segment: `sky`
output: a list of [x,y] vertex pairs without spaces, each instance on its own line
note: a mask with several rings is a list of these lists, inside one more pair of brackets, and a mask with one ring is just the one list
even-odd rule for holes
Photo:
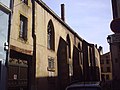
[[113,34],[110,28],[110,22],[111,22],[113,18],[112,13],[112,9],[111,0],[51,0],[43,0],[43,2],[47,4],[47,6],[51,8],[58,16],[61,16],[61,4],[65,4],[65,21],[79,36],[88,42],[93,44],[97,44],[98,47],[101,46],[103,47],[103,53],[105,53],[109,52],[109,44],[107,43],[107,39],[106,39],[108,35]]

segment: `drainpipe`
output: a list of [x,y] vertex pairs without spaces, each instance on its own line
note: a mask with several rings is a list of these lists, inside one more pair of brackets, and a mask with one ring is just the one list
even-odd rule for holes
[[14,0],[10,0],[10,8],[11,12],[9,12],[9,16],[8,27],[8,32],[7,43],[9,43],[5,45],[9,48],[8,49],[6,52],[6,60],[5,64],[6,68],[6,90],[8,89],[8,63],[10,56],[10,37],[11,23],[13,10]]
[[32,0],[32,31],[33,45],[33,53],[31,65],[30,67],[32,68],[29,68],[33,70],[30,70],[31,74],[31,78],[30,76],[31,80],[30,83],[31,81],[30,90],[36,90],[36,40],[35,27],[35,0]]
[[14,0],[10,0],[10,6],[11,12],[9,14],[9,19],[8,24],[9,22],[8,29],[8,35],[7,39],[8,45],[8,51],[5,53],[7,53],[6,60],[7,60],[5,66],[6,64],[7,69],[8,67],[8,61],[10,57],[10,34],[11,26],[12,16],[13,10]]

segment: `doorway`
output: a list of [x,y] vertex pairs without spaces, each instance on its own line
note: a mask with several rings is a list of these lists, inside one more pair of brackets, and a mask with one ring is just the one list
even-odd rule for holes
[[9,62],[8,60],[8,90],[30,90],[28,89],[30,84],[29,81],[29,74],[30,72],[29,67],[29,63],[31,60],[31,56],[24,54],[11,50]]

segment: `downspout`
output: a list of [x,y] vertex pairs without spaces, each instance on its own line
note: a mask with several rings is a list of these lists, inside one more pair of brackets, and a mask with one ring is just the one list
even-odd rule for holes
[[32,31],[33,45],[33,53],[31,65],[32,69],[31,67],[32,70],[31,71],[32,78],[31,76],[31,83],[30,87],[31,85],[30,90],[36,90],[36,40],[35,27],[35,0],[32,0]]
[[8,61],[10,57],[10,34],[11,26],[12,16],[13,10],[14,0],[10,0],[10,7],[11,11],[9,15],[9,19],[8,24],[9,22],[8,27],[8,35],[7,39],[8,45],[8,51],[5,53],[7,53],[6,56],[6,61],[7,59],[5,66],[6,64],[7,69],[8,67]]
[[10,56],[10,37],[11,27],[11,23],[13,10],[14,0],[10,0],[10,8],[11,12],[9,12],[9,16],[8,25],[8,34],[7,32],[8,36],[7,38],[8,46],[7,45],[8,49],[6,52],[6,60],[5,64],[6,68],[6,86],[5,90],[9,89],[8,88],[8,63]]

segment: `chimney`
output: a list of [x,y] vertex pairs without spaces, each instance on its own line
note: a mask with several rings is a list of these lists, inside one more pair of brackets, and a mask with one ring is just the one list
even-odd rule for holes
[[103,55],[103,47],[101,46],[99,46],[99,50],[98,48],[100,55]]
[[65,11],[64,6],[66,5],[62,4],[61,5],[61,18],[64,22],[65,20]]

